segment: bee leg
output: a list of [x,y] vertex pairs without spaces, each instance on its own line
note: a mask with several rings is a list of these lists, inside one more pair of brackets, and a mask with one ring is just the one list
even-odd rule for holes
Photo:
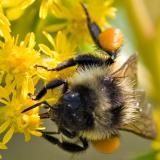
[[114,57],[111,57],[107,59],[103,59],[90,54],[85,54],[83,55],[78,55],[77,57],[69,59],[68,60],[61,63],[56,66],[58,67],[52,68],[48,68],[44,66],[40,65],[35,65],[36,68],[42,68],[48,71],[59,71],[70,67],[73,66],[77,65],[82,66],[87,66],[94,65],[101,66],[105,64],[108,65],[112,65],[110,64],[114,63],[114,59],[117,57],[112,58]]
[[[99,36],[101,32],[101,30],[99,26],[94,22],[91,20],[90,16],[86,7],[82,2],[81,4],[82,6],[86,15],[88,29],[93,40],[97,46],[98,47],[103,50],[104,50],[101,45],[99,41]],[[113,59],[115,59],[117,54],[115,54],[115,52],[110,51],[106,51],[109,56]],[[119,50],[115,51],[118,52],[118,51]]]
[[44,101],[37,103],[23,110],[21,113],[27,112],[28,111],[39,106],[43,104],[45,106],[43,107],[51,108],[51,106],[46,102],[48,101]]
[[[47,90],[56,88],[57,87],[63,84],[64,85],[63,87],[63,91],[61,92],[65,93],[66,92],[68,88],[68,84],[67,81],[61,79],[57,80],[59,79],[55,80],[54,80],[50,82],[40,90],[36,96],[34,96],[30,93],[27,94],[32,98],[30,99],[37,100],[38,100],[44,96],[47,92]],[[47,108],[52,108],[53,110],[53,107],[49,105],[47,101],[43,101],[38,103],[37,103],[25,109],[20,113],[22,113],[26,112],[43,104],[44,106],[42,107]],[[47,112],[43,114],[40,114],[40,117],[44,118],[48,118],[48,116],[49,116]]]
[[53,144],[56,145],[62,149],[66,151],[74,153],[83,151],[87,149],[88,147],[88,142],[84,139],[82,139],[80,138],[81,143],[82,141],[82,146],[80,146],[80,145],[67,142],[60,142],[60,141],[59,139],[44,132],[43,134],[43,138],[44,138]]
[[36,96],[32,96],[30,93],[29,96],[34,100],[38,100],[44,96],[47,92],[47,90],[52,89],[53,89],[62,85],[64,85],[63,89],[63,93],[65,93],[66,92],[68,88],[68,84],[66,80],[61,79],[58,79],[51,81],[38,92]]
[[100,48],[102,47],[100,46],[98,38],[100,33],[101,33],[101,30],[98,25],[94,22],[92,22],[87,9],[85,5],[82,3],[81,4],[86,15],[87,23],[88,28],[92,38],[96,45]]
[[59,132],[63,133],[66,137],[73,138],[77,137],[76,136],[76,132],[70,131],[66,129],[61,128],[60,130],[59,128]]

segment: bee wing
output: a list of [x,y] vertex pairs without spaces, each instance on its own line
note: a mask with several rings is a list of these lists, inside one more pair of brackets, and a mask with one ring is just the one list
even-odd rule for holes
[[137,59],[138,59],[136,54],[132,54],[134,55],[131,55],[125,63],[117,70],[113,73],[111,74],[115,77],[128,77],[136,83],[137,81]]
[[155,124],[153,120],[152,113],[152,107],[150,103],[149,104],[144,91],[137,90],[139,91],[135,91],[136,93],[138,110],[137,109],[138,118],[131,122],[132,123],[122,125],[120,128],[120,130],[122,130],[126,131],[131,132],[140,136],[145,137],[143,138],[154,139],[156,136],[156,129]]

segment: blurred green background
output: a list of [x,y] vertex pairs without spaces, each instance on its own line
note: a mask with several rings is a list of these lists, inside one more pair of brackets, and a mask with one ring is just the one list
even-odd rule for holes
[[[117,18],[111,22],[112,25],[120,28],[125,36],[125,43],[120,54],[128,56],[136,52],[139,54],[139,61],[141,64],[139,68],[140,72],[139,80],[145,89],[153,103],[154,103],[155,107],[160,107],[160,98],[159,94],[160,86],[160,0],[123,0],[121,1],[115,0],[115,5],[118,10],[117,14]],[[109,155],[98,153],[91,147],[86,152],[74,156],[61,150],[60,149],[41,138],[34,138],[28,143],[24,142],[23,136],[19,135],[15,135],[8,146],[10,148],[2,153],[4,160],[36,160],[34,159],[43,160],[53,160],[60,159],[64,160],[68,159],[93,160],[128,160],[133,159],[139,155],[146,153],[151,150],[151,142],[129,133],[124,133],[124,131],[121,135],[121,146],[117,152]]]

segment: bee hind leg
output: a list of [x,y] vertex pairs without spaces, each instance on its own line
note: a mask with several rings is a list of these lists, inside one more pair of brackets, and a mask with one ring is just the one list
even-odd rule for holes
[[[93,40],[97,46],[99,48],[103,50],[104,50],[99,41],[99,36],[101,32],[102,32],[100,28],[95,22],[91,20],[90,16],[86,7],[82,2],[81,5],[86,15],[86,17],[88,29]],[[117,58],[116,57],[116,56],[115,52],[114,52],[107,50],[106,49],[107,54],[113,59]],[[119,50],[115,51],[118,52],[118,51]]]
[[90,16],[86,7],[82,2],[81,5],[86,15],[86,17],[88,29],[90,33],[93,40],[98,47],[101,48],[101,46],[100,46],[98,38],[100,33],[101,33],[101,30],[98,25],[94,22],[92,22]]

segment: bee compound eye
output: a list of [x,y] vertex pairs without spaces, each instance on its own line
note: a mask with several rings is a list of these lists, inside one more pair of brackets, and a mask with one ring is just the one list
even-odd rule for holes
[[75,109],[80,107],[81,103],[80,95],[77,93],[71,93],[64,95],[61,101],[66,107],[71,109]]

